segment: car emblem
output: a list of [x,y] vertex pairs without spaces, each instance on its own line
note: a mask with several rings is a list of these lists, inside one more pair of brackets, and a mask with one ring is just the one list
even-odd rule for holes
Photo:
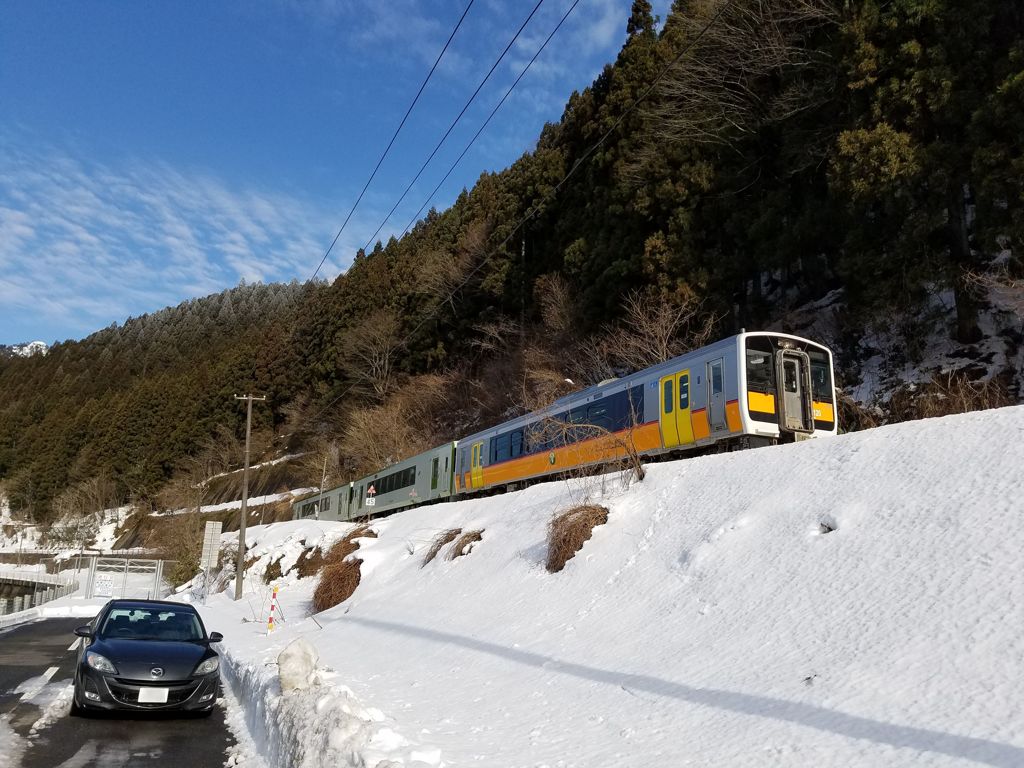
[[163,668],[159,667],[155,667],[151,669],[151,675],[155,678],[159,678],[163,676],[164,672]]

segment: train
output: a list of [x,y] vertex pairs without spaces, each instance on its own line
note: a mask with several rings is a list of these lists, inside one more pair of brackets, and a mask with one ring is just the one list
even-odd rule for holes
[[441,445],[350,482],[297,500],[293,505],[293,518],[347,521],[374,517],[417,506],[517,488],[539,481],[592,470],[632,457],[643,459],[683,456],[700,452],[742,449],[837,434],[838,426],[833,354],[826,346],[798,336],[781,333],[745,331],[621,378],[608,380],[556,400],[549,406]]

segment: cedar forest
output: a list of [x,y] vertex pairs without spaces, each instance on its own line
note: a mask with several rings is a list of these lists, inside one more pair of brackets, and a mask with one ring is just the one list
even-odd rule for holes
[[[333,481],[344,480],[587,384],[648,364],[702,340],[776,322],[794,308],[841,288],[844,337],[835,352],[845,369],[858,335],[879,318],[897,315],[911,345],[928,292],[952,291],[957,318],[946,332],[963,346],[977,341],[983,295],[971,278],[999,258],[1011,280],[1020,276],[1024,215],[1024,5],[1015,0],[677,0],[660,26],[646,0],[634,0],[623,49],[586,90],[570,94],[560,122],[544,126],[533,149],[503,171],[484,174],[445,211],[432,210],[405,236],[356,254],[349,270],[331,282],[240,286],[54,345],[46,355],[0,359],[0,480],[14,510],[44,524],[66,510],[69,491],[102,477],[112,499],[157,504],[168,487],[239,466],[245,411],[232,395],[251,392],[269,397],[253,409],[258,453],[306,453],[309,485],[320,485],[321,462]],[[630,108],[667,66],[667,72],[635,108]]]

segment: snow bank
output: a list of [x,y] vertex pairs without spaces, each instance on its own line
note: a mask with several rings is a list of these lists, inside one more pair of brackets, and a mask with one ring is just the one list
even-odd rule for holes
[[[254,603],[211,597],[207,624],[226,634],[226,676],[244,696],[248,723],[270,766],[397,765],[569,766],[611,768],[643,766],[993,766],[1024,766],[1024,632],[1024,528],[1021,524],[1024,406],[892,426],[837,438],[649,466],[648,479],[625,490],[614,475],[574,484],[550,483],[501,496],[419,508],[372,524],[380,538],[361,540],[362,581],[350,601],[309,619],[313,579],[282,578],[283,625],[268,638]],[[610,508],[609,520],[558,575],[545,572],[545,528],[553,513],[590,499]],[[273,662],[284,646],[300,636],[317,647],[323,686],[282,696]],[[482,539],[466,557],[421,564],[435,534],[452,527],[484,530]],[[256,530],[253,542],[267,560],[296,548],[301,522]],[[352,526],[319,522],[324,538],[338,538]]]

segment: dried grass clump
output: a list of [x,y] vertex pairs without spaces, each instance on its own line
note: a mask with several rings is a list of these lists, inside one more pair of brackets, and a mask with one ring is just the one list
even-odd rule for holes
[[313,596],[313,606],[316,612],[322,612],[343,602],[353,595],[361,580],[361,559],[355,558],[325,566]]
[[265,568],[263,576],[264,583],[268,585],[282,577],[281,560],[283,559],[283,555],[268,564]]
[[325,558],[321,549],[318,546],[305,549],[299,555],[293,568],[297,571],[299,579],[305,578],[316,575],[322,570],[325,562]]
[[356,540],[360,538],[376,538],[377,534],[369,526],[361,525],[351,531],[342,539],[334,544],[328,552],[324,559],[325,565],[335,564],[343,561],[346,557],[359,549],[359,545]]
[[[313,598],[313,605],[316,612],[321,612],[346,600],[354,593],[361,580],[361,559],[348,557],[359,549],[358,538],[377,538],[377,534],[369,526],[361,525],[352,530],[344,538],[333,545],[326,556],[320,555],[322,571]],[[306,559],[315,559],[314,555]]]
[[889,409],[890,421],[897,422],[944,416],[1003,407],[1014,403],[1004,382],[998,378],[985,381],[972,381],[968,370],[962,370],[934,376],[932,381],[921,387],[909,386],[895,393],[890,400]]
[[557,515],[551,520],[548,530],[548,552],[546,567],[549,572],[554,573],[561,571],[565,565],[582,547],[585,542],[591,538],[593,528],[608,522],[608,509],[601,506],[588,504],[574,507]]
[[440,532],[434,539],[424,558],[421,568],[431,562],[443,548],[456,539],[462,532],[461,528],[454,528]]
[[463,533],[458,539],[449,552],[446,559],[450,561],[467,554],[471,551],[473,544],[482,540],[482,533],[485,532],[481,529]]

